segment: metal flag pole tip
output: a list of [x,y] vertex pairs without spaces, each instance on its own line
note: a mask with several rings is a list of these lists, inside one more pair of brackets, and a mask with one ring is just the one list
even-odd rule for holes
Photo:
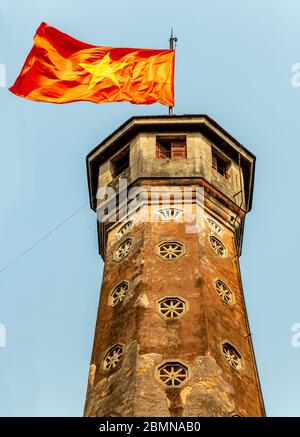
[[[171,50],[175,50],[176,48],[176,46],[177,38],[173,36],[173,28],[171,28],[171,34],[169,40],[169,49]],[[173,115],[174,113],[174,107],[169,106],[169,115]]]

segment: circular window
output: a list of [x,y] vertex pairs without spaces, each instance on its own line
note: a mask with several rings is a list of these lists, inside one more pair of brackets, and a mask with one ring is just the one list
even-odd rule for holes
[[169,242],[164,242],[159,245],[157,249],[157,252],[160,257],[165,260],[172,260],[177,259],[184,255],[185,251],[184,246],[182,243],[175,241],[167,241]]
[[107,352],[103,360],[103,369],[105,372],[109,372],[115,370],[120,364],[123,357],[124,346],[120,344],[115,344],[117,345],[112,346]]
[[238,370],[242,369],[243,365],[242,364],[242,359],[241,355],[233,345],[232,345],[228,342],[224,342],[222,345],[222,351],[223,355],[226,360],[234,369]]
[[128,238],[119,245],[114,254],[113,259],[116,261],[120,261],[124,259],[129,253],[132,245],[132,239],[130,238]]
[[168,319],[178,319],[185,313],[186,309],[186,302],[182,299],[178,297],[167,297],[160,299],[157,303],[159,315],[160,314],[163,318]]
[[233,291],[232,293],[231,289],[227,286],[228,285],[219,279],[218,278],[215,282],[215,288],[221,300],[225,303],[229,305],[233,305],[235,301]]
[[226,255],[226,248],[222,242],[216,237],[214,235],[210,235],[209,238],[210,243],[212,247],[217,254],[218,255],[222,257],[225,257]]
[[189,374],[189,370],[187,366],[182,363],[178,361],[167,361],[157,367],[157,371],[156,376],[160,383],[166,388],[179,388],[183,386],[187,381],[190,377]]
[[123,281],[115,287],[111,292],[109,298],[109,305],[113,307],[121,303],[125,298],[127,294],[129,289],[129,285],[128,281]]

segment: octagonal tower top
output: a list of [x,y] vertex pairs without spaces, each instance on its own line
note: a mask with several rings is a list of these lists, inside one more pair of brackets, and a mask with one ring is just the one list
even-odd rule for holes
[[[244,197],[245,197],[242,207],[247,213],[251,208],[252,204],[255,164],[256,157],[223,128],[209,116],[201,114],[188,115],[156,116],[136,116],[129,119],[106,138],[87,155],[87,166],[90,202],[91,208],[95,210],[97,207],[96,196],[99,180],[99,168],[103,163],[116,155],[124,146],[129,143],[140,134],[149,134],[151,133],[155,135],[182,134],[186,135],[191,134],[198,134],[200,138],[213,147],[222,162],[226,163],[228,176],[230,172],[230,164],[234,163],[239,166],[243,180]],[[203,177],[200,167],[198,172],[196,167],[193,177]],[[191,176],[191,174],[177,174],[173,172],[173,177],[180,176]],[[193,158],[187,149],[187,160],[191,161]],[[201,161],[201,154],[204,161],[205,159],[202,153],[198,153],[199,161]]]
[[[208,198],[212,199],[220,209],[226,209],[229,223],[235,227],[239,250],[241,254],[242,239],[245,214],[251,209],[252,203],[255,165],[255,156],[243,146],[211,118],[206,115],[173,115],[169,116],[145,116],[133,117],[128,120],[105,139],[87,155],[87,166],[90,201],[91,208],[96,211],[100,207],[104,207],[105,199],[99,200],[97,194],[99,188],[112,187],[116,192],[119,188],[120,179],[126,179],[128,187],[147,183],[153,185],[171,184],[176,185],[184,184],[202,186],[205,190]],[[99,228],[101,234],[105,232]]]

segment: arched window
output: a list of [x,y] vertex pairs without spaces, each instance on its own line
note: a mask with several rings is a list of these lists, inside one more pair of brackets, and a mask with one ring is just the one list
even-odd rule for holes
[[159,215],[159,216],[162,221],[177,221],[181,218],[183,214],[183,210],[178,208],[170,207],[166,207],[168,208],[163,208],[155,212]]
[[223,231],[222,227],[214,220],[210,218],[207,217],[206,219],[211,230],[217,234],[221,234]]
[[117,236],[118,234],[118,239],[120,239],[125,235],[131,230],[133,225],[133,221],[131,220],[129,221],[127,221],[119,230]]

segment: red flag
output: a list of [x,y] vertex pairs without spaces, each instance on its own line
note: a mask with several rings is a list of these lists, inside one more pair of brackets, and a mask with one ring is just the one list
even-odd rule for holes
[[124,101],[129,101],[136,104],[149,104],[157,102],[170,106],[174,106],[174,66],[175,50],[160,50],[93,46],[77,40],[43,22],[39,27],[34,37],[34,44],[19,75],[10,91],[19,96],[32,100],[56,103],[65,103],[85,100],[97,103]]

